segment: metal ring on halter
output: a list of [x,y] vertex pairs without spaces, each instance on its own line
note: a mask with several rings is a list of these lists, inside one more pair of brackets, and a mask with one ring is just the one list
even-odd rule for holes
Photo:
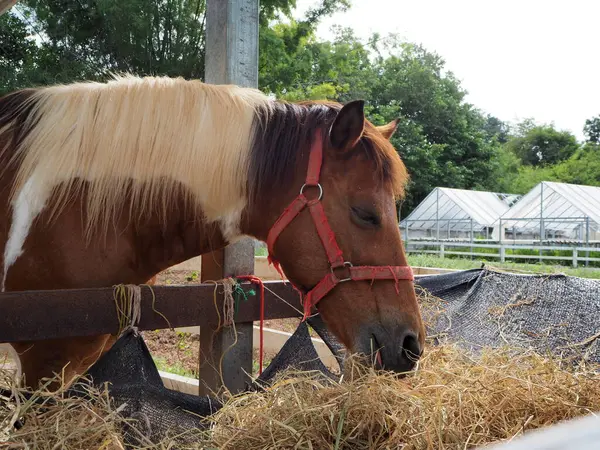
[[323,195],[323,189],[319,182],[315,185],[304,183],[300,190],[300,195],[303,195],[305,188],[310,187],[318,187],[319,191],[319,197],[315,200],[312,201],[319,201],[322,199]]
[[[353,265],[351,262],[345,261],[347,262],[344,262],[343,266],[349,268],[353,267]],[[340,283],[350,281],[353,279],[350,277],[346,277],[348,278],[340,279],[338,282]],[[330,269],[333,275],[335,276],[334,269],[334,267],[331,267]],[[340,267],[342,266],[337,266]]]

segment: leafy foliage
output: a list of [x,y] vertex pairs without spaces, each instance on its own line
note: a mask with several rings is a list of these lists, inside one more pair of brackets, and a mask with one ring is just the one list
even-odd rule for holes
[[557,130],[551,125],[536,125],[531,118],[517,125],[517,133],[509,139],[506,145],[507,149],[520,158],[524,165],[541,166],[555,164],[568,159],[575,153],[578,147],[578,143],[575,137],[571,133]]
[[[100,0],[96,1],[74,0],[24,0],[0,18],[0,34],[3,43],[0,58],[11,70],[0,73],[0,94],[20,87],[78,80],[103,80],[112,72],[130,72],[140,75],[165,75],[204,79],[206,0]],[[303,37],[310,35],[323,17],[348,6],[347,0],[320,0],[315,7],[308,11],[306,19],[288,30],[286,37],[288,47],[302,42]],[[260,4],[260,44],[267,54],[272,53],[271,46],[279,47],[282,39],[270,39],[270,23],[278,17],[289,17],[296,0],[262,0]]]
[[488,139],[496,140],[499,144],[504,144],[508,141],[510,133],[510,129],[509,125],[495,117],[488,114],[486,118],[486,122],[483,127],[484,130],[487,135]]
[[600,116],[596,116],[596,117],[586,120],[584,127],[584,133],[586,137],[588,142],[596,144],[600,144]]
[[[506,143],[498,149],[494,158],[495,170],[494,180],[489,187],[493,190],[520,194],[524,194],[541,181],[553,181],[587,185],[600,185],[600,144],[595,143],[591,140],[582,145],[568,132],[558,131],[551,125],[538,125],[531,119],[527,119],[515,126]],[[539,159],[538,155],[544,156]]]
[[377,75],[370,97],[374,112],[387,122],[398,115],[402,120],[402,127],[392,140],[410,171],[412,180],[406,201],[403,207],[404,213],[415,206],[436,186],[448,186],[470,189],[482,187],[482,180],[488,179],[493,169],[490,160],[495,150],[495,142],[487,136],[484,129],[485,119],[479,111],[463,100],[466,94],[452,73],[444,71],[444,61],[437,55],[426,50],[420,46],[393,39],[387,43],[387,49],[392,55],[386,58],[379,57],[377,63]]
[[292,101],[304,99],[322,99],[335,100],[343,102],[359,98],[367,99],[370,94],[369,86],[375,74],[373,66],[369,58],[369,51],[353,36],[352,31],[338,28],[335,39],[331,42],[317,42],[313,31],[296,39],[301,33],[297,30],[302,27],[301,23],[293,22],[289,24],[279,24],[264,34],[271,39],[270,45],[260,53],[260,76],[262,89],[274,93],[280,98]]

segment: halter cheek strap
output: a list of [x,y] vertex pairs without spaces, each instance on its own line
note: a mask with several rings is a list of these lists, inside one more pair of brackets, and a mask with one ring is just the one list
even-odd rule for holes
[[[267,245],[269,253],[269,260],[283,277],[279,262],[273,257],[275,243],[280,234],[294,219],[299,213],[308,208],[328,259],[330,266],[330,272],[321,279],[317,285],[306,294],[303,299],[304,313],[304,321],[309,316],[313,307],[340,283],[351,281],[363,281],[370,280],[372,284],[375,280],[395,280],[396,293],[399,293],[398,282],[402,280],[414,280],[412,269],[408,266],[354,266],[349,262],[344,260],[343,253],[336,242],[335,235],[329,224],[321,202],[323,195],[323,189],[319,181],[323,157],[323,144],[320,130],[318,130],[310,152],[306,182],[302,187],[299,194],[283,212],[271,228],[267,237]],[[309,188],[316,188],[318,192],[318,197],[309,201],[304,192]],[[335,273],[342,273],[345,275],[339,276]]]

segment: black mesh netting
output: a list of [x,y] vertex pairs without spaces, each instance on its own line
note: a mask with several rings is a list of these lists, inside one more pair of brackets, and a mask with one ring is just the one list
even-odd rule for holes
[[428,333],[449,342],[455,342],[464,347],[474,350],[483,346],[496,347],[527,348],[542,353],[559,355],[563,358],[574,358],[573,362],[587,361],[594,363],[600,363],[600,334],[600,280],[578,278],[557,274],[528,275],[499,272],[483,269],[460,272],[419,279],[418,285],[442,300],[443,310],[429,326]]
[[[164,386],[150,353],[141,335],[133,330],[126,331],[110,350],[91,367],[84,378],[93,380],[94,385],[101,386],[107,383],[110,394],[123,417],[137,420],[135,426],[124,430],[124,441],[135,446],[145,443],[140,440],[142,436],[152,442],[158,442],[169,436],[180,436],[186,429],[208,426],[202,418],[214,413],[221,407],[221,403],[215,398],[187,394],[168,389]],[[269,365],[252,384],[247,385],[247,390],[261,390],[280,372],[287,369],[318,372],[333,380],[336,376],[324,365],[312,343],[308,328],[308,324],[319,334],[338,361],[342,371],[343,365],[343,346],[337,342],[326,328],[319,315],[308,318],[306,322],[301,323]],[[71,388],[71,395],[87,396],[88,391],[85,386],[80,384]]]
[[[484,346],[496,347],[509,345],[532,348],[542,352],[550,351],[564,356],[570,352],[593,362],[600,362],[600,350],[595,339],[600,315],[600,280],[589,280],[559,275],[520,275],[477,269],[455,273],[417,278],[417,291],[423,290],[442,300],[443,308],[428,325],[428,334],[437,336],[437,341],[450,341],[474,349]],[[131,331],[121,337],[111,350],[92,367],[89,374],[97,386],[109,381],[110,394],[122,408],[121,415],[138,420],[146,437],[155,442],[180,430],[203,426],[201,419],[217,411],[221,404],[216,399],[183,394],[165,388],[141,335]],[[306,323],[302,323],[271,363],[249,389],[258,390],[284,369],[291,367],[299,369],[320,371],[327,377],[335,377],[321,361],[311,341]],[[320,318],[316,316],[309,319],[309,323],[327,344],[341,364],[343,352],[341,345],[330,335]],[[136,443],[137,434],[126,430],[125,437],[131,443]],[[430,302],[424,301],[423,308],[430,308]],[[72,392],[81,395],[76,386]]]

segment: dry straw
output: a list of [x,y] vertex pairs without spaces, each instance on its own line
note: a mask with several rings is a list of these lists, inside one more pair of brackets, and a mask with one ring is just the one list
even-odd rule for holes
[[588,369],[564,370],[559,362],[533,354],[519,354],[506,350],[485,350],[476,361],[453,345],[429,349],[416,375],[401,379],[389,374],[378,374],[369,369],[355,370],[353,380],[329,386],[303,374],[284,378],[265,394],[253,394],[233,399],[214,417],[216,424],[212,439],[216,447],[253,449],[266,448],[311,448],[356,449],[387,448],[422,449],[462,449],[511,438],[529,430],[600,410],[600,392],[597,388],[600,376]]
[[[44,386],[30,397],[29,393],[15,388],[14,379],[8,371],[2,371],[0,375],[2,379],[2,387],[13,393],[0,396],[0,448],[15,449],[104,449],[109,450],[124,449],[121,425],[125,423],[118,415],[118,410],[113,408],[106,393],[93,392],[94,402],[87,402],[79,398],[68,398],[63,389],[51,391]],[[14,431],[14,424],[21,427],[18,431]]]
[[[229,398],[223,409],[210,419],[214,424],[210,437],[194,430],[196,445],[186,448],[255,449],[362,449],[383,448],[426,449],[462,449],[511,438],[527,431],[600,410],[600,376],[589,367],[564,368],[561,362],[531,353],[516,353],[505,349],[484,351],[476,360],[453,345],[428,348],[416,374],[401,379],[389,374],[381,374],[352,362],[341,383],[327,383],[315,374],[287,372],[265,393],[250,393]],[[41,391],[33,396],[44,401],[43,406],[19,396],[19,402],[1,402],[0,419],[4,428],[17,418],[24,420],[25,426],[7,437],[13,448],[112,449],[123,448],[121,429],[124,423],[104,393],[97,392],[93,403],[66,397],[61,392],[53,393]],[[172,442],[164,442],[154,448],[168,448]]]

